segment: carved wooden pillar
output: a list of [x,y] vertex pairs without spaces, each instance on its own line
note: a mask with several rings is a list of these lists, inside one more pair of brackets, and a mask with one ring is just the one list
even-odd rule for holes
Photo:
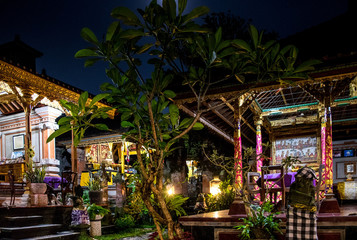
[[231,205],[229,210],[228,215],[246,214],[245,207],[245,205],[242,199],[243,190],[242,188],[243,182],[242,159],[242,154],[241,129],[240,121],[241,119],[241,110],[239,105],[239,101],[237,100],[234,104],[234,157],[236,174],[235,179],[236,191],[237,189],[236,197],[234,201]]
[[[325,138],[325,170],[325,196],[326,198],[322,201],[319,212],[322,213],[339,213],[340,209],[337,201],[334,197],[333,190],[333,155],[332,122],[331,105],[333,96],[329,82],[325,82],[325,88],[323,101],[325,110],[325,113],[322,122],[325,122],[326,125],[324,133],[325,133],[325,136],[321,136],[321,138]],[[320,133],[323,135],[323,132]]]
[[328,194],[332,194],[333,192],[333,151],[332,130],[332,124],[331,105],[330,98],[329,98],[325,100],[326,114],[326,140],[325,159],[326,157],[325,164],[326,168],[325,169],[325,175],[326,193]]
[[28,105],[24,106],[23,107],[25,115],[25,162],[28,163],[29,161],[28,150],[31,146],[30,147],[31,141],[31,107]]
[[325,108],[321,109],[320,108],[319,114],[321,126],[321,164],[327,165],[326,164],[326,113]]
[[255,118],[256,132],[256,150],[257,172],[261,172],[261,168],[263,164],[263,160],[261,156],[262,152],[262,136],[261,129],[263,122],[261,114],[260,116]]
[[236,171],[236,175],[235,184],[236,184],[238,188],[237,189],[241,190],[243,182],[242,165],[242,151],[241,130],[241,115],[240,110],[239,103],[237,100],[235,104],[234,119],[234,127],[235,125],[234,132],[234,148],[235,146],[234,155],[235,167]]

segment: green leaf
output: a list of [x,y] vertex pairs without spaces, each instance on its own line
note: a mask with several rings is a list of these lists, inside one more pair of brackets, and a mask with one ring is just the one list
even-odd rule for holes
[[121,114],[121,121],[123,121],[127,120],[131,117],[132,113],[131,111],[129,112],[125,112]]
[[84,109],[86,105],[86,103],[88,99],[88,92],[86,91],[84,92],[80,95],[80,96],[78,100],[78,103],[79,109],[84,110]]
[[90,58],[92,59],[87,59],[84,64],[85,67],[87,67],[91,66],[98,61],[102,59],[100,58]]
[[170,119],[172,126],[175,126],[176,125],[179,118],[179,108],[174,104],[170,104],[169,107]]
[[100,130],[105,130],[103,131],[109,130],[108,126],[105,124],[95,124],[95,127]]
[[232,41],[232,43],[234,46],[247,51],[250,52],[252,51],[249,45],[246,41],[240,39],[236,39]]
[[142,25],[140,21],[136,15],[128,8],[124,7],[118,7],[114,9],[111,14],[112,16],[119,19],[123,21],[124,24],[131,26],[140,26]]
[[219,27],[215,34],[215,44],[216,42],[215,50],[216,48],[220,43],[222,38],[222,29],[223,28]]
[[71,126],[69,125],[64,125],[66,126],[62,126],[57,130],[50,135],[47,139],[46,143],[48,143],[54,139],[55,138],[71,130]]
[[120,28],[119,22],[116,21],[112,23],[109,27],[107,31],[106,37],[106,41],[108,41],[112,40],[112,38],[114,34],[118,28],[118,27]]
[[258,32],[256,28],[254,27],[256,26],[250,25],[249,27],[252,40],[255,48],[257,48],[258,42]]
[[201,130],[205,127],[204,126],[202,123],[198,122],[196,122],[193,127],[192,129],[195,130]]
[[85,40],[89,42],[97,45],[98,44],[98,40],[94,33],[88,28],[87,29],[86,27],[81,30],[81,37]]
[[175,0],[163,0],[162,5],[163,5],[163,9],[165,10],[169,17],[172,22],[176,17],[176,5]]
[[130,122],[126,121],[122,121],[121,124],[122,127],[127,128],[132,127],[136,127]]
[[133,29],[130,29],[126,30],[122,32],[121,31],[120,37],[124,39],[132,39],[138,37],[144,36],[146,34],[141,30]]
[[89,105],[90,108],[96,103],[101,100],[109,96],[111,94],[105,93],[101,93],[103,94],[99,94],[94,97]]
[[194,19],[202,16],[209,13],[209,8],[205,6],[199,6],[201,7],[197,7],[194,9],[188,14],[183,16],[183,24],[187,23],[188,22],[193,20]]
[[179,16],[181,16],[187,5],[187,0],[178,0],[178,6]]
[[82,58],[89,57],[98,56],[98,54],[94,51],[90,49],[82,49],[78,51],[77,51],[74,57],[77,58]]
[[137,52],[139,54],[143,53],[150,49],[153,45],[154,44],[146,44],[142,46]]
[[176,95],[173,91],[169,90],[166,90],[162,93],[164,93],[165,97],[170,98],[174,98]]
[[164,140],[168,140],[172,137],[168,134],[163,134],[162,136]]
[[188,126],[192,123],[193,119],[191,118],[187,118],[183,119],[179,125],[180,130],[181,128],[185,128],[190,127]]
[[303,72],[310,71],[315,69],[314,65],[316,65],[322,63],[320,60],[309,60],[305,61],[296,68],[294,72],[297,73]]
[[63,117],[59,119],[58,124],[58,125],[62,126],[60,125],[64,125],[70,123],[72,120],[72,118],[67,116],[65,117]]

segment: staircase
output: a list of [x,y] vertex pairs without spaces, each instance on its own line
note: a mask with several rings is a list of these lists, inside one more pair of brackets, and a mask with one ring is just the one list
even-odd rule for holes
[[[42,211],[37,212],[38,215],[26,215],[23,213],[17,216],[13,215],[2,217],[0,223],[0,239],[40,239],[63,239],[74,240],[79,238],[80,233],[78,232],[68,231],[68,224],[64,224],[60,222],[56,223],[56,221],[50,221],[47,213]],[[56,214],[52,216],[56,220]],[[31,213],[34,211],[28,211]]]

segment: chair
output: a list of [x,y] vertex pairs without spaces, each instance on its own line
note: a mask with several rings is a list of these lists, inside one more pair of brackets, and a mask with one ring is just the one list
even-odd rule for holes
[[65,171],[61,172],[61,189],[62,201],[64,205],[65,203],[67,193],[71,193],[73,196],[75,185],[76,185],[77,173],[69,171]]
[[[281,165],[274,165],[270,166],[263,166],[261,170],[261,199],[263,200],[265,199],[267,194],[270,196],[270,201],[276,205],[278,204],[279,197],[281,196],[281,202],[283,207],[282,207],[284,210],[285,206],[285,192],[284,171],[284,167]],[[276,173],[274,174],[267,174],[271,171],[276,171]]]
[[9,188],[11,196],[10,199],[10,204],[8,205],[12,206],[15,205],[15,196],[18,195],[22,195],[24,192],[25,191],[24,188],[25,183],[23,182],[17,182],[15,181],[15,177],[12,171],[8,171],[9,184]]
[[260,173],[256,172],[248,172],[247,177],[247,190],[250,195],[250,199],[251,203],[252,201],[253,203],[256,198],[255,197],[255,195],[260,194],[261,189],[257,182],[260,178]]
[[320,201],[320,194],[321,192],[325,192],[325,183],[322,184],[322,180],[324,177],[324,173],[325,165],[321,164],[319,167],[319,171],[318,180],[316,184],[315,191],[316,191],[316,195],[317,211],[319,211],[320,206],[322,199]]

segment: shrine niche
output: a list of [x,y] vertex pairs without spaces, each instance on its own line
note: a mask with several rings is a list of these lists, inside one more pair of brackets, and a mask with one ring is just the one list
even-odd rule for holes
[[309,137],[304,137],[290,138],[280,139],[275,141],[275,164],[281,164],[281,160],[289,156],[296,157],[303,163],[313,162],[317,162],[318,153],[317,142],[316,137],[307,136]]

